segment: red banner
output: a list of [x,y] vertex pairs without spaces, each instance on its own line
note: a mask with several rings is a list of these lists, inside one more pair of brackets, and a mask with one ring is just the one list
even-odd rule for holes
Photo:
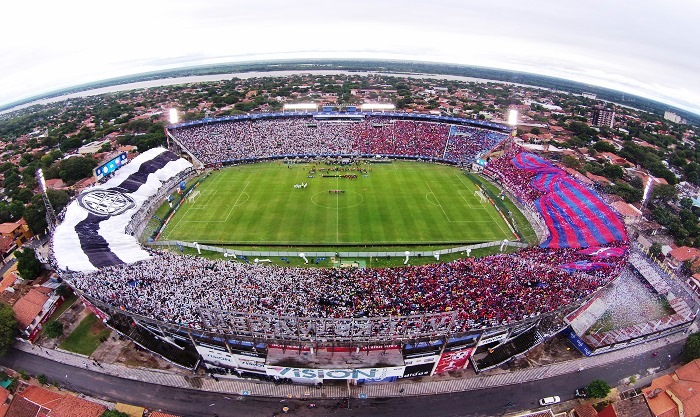
[[437,365],[434,374],[438,374],[453,370],[462,369],[466,367],[474,349],[475,348],[467,348],[456,351],[449,351],[443,352]]

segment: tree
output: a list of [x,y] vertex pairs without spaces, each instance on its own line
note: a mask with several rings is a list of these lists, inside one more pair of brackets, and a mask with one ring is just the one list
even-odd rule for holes
[[22,278],[28,280],[32,280],[39,276],[43,270],[43,267],[36,257],[35,251],[32,248],[26,247],[25,248],[16,250],[14,255],[17,259],[17,269]]
[[100,148],[98,152],[102,153],[103,152],[108,152],[112,150],[112,146],[111,143],[107,142],[100,147]]
[[561,162],[564,166],[571,168],[576,169],[580,168],[581,165],[579,160],[575,157],[570,155],[566,155],[562,157]]
[[597,141],[593,146],[594,149],[601,152],[607,152],[614,153],[618,150],[611,143],[604,141]]
[[662,246],[660,243],[656,242],[654,242],[649,249],[650,254],[654,257],[658,257],[662,252]]
[[677,193],[675,187],[669,184],[660,184],[653,187],[650,193],[650,196],[653,201],[658,202],[667,203],[673,200],[677,197]]
[[78,137],[74,136],[70,138],[67,138],[61,141],[59,147],[61,151],[66,152],[76,149],[82,146],[83,144],[82,140]]
[[624,175],[624,171],[620,166],[612,164],[606,164],[603,169],[603,175],[607,178],[612,180],[619,179]]
[[99,417],[129,417],[129,415],[123,412],[122,412],[115,410],[107,410]]
[[59,337],[63,335],[63,331],[64,329],[63,324],[57,321],[52,321],[45,326],[44,331],[44,335],[50,338],[55,338]]
[[15,200],[10,203],[9,207],[9,211],[12,218],[16,220],[22,217],[24,212],[25,207],[23,202],[19,200]]
[[5,355],[18,333],[18,324],[11,307],[0,303],[0,356]]
[[591,382],[587,387],[587,392],[589,397],[594,398],[605,398],[611,392],[611,388],[607,382],[603,380],[597,379]]
[[[60,212],[63,208],[67,206],[70,201],[70,197],[68,193],[62,190],[58,190],[48,189],[47,194],[51,203],[53,207],[56,212]],[[43,204],[43,199],[38,198],[36,204]],[[34,203],[34,200],[31,201]]]
[[65,159],[60,162],[60,169],[59,174],[62,180],[67,183],[71,183],[90,176],[93,174],[93,169],[98,165],[98,161],[91,157],[70,157],[72,158]]
[[38,234],[44,232],[48,226],[45,215],[45,208],[42,203],[41,205],[34,204],[26,206],[23,217],[34,234]]
[[682,355],[683,361],[688,362],[696,359],[700,359],[700,332],[695,332],[688,337],[685,343]]

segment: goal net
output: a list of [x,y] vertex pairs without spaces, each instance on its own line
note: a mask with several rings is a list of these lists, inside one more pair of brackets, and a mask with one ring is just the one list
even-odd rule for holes
[[485,203],[487,200],[487,198],[481,190],[477,190],[474,192],[474,196],[480,199],[480,203]]
[[191,203],[192,202],[193,202],[200,193],[200,191],[198,190],[193,190],[187,197],[187,201]]

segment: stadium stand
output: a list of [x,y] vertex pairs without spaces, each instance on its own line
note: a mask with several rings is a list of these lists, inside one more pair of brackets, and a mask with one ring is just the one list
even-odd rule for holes
[[336,155],[379,155],[435,159],[462,165],[470,163],[508,137],[505,133],[472,126],[460,126],[430,121],[424,121],[371,117],[356,121],[326,120],[314,120],[310,117],[278,118],[230,121],[219,121],[174,128],[169,132],[185,149],[205,165],[254,159],[297,156]]
[[552,250],[540,248],[528,248],[516,254],[503,254],[476,259],[472,258],[431,265],[376,269],[346,269],[294,268],[216,261],[164,252],[153,252],[148,260],[129,265],[117,265],[94,272],[72,272],[63,275],[74,287],[98,300],[144,316],[198,329],[202,329],[202,319],[196,314],[200,309],[215,306],[231,311],[254,312],[301,317],[326,317],[330,318],[405,315],[457,310],[464,331],[473,327],[501,325],[553,310],[586,297],[615,277],[624,263],[624,257],[612,258],[604,268],[571,272],[560,266],[577,261],[588,261],[591,257],[570,249]]
[[[249,328],[275,328],[270,343],[334,343],[353,333],[349,328],[362,325],[361,320],[379,318],[370,324],[375,343],[463,343],[453,350],[461,354],[463,367],[474,350],[488,345],[489,355],[480,359],[479,368],[487,369],[531,348],[561,328],[562,320],[540,327],[539,317],[581,304],[618,276],[627,263],[627,239],[622,222],[599,196],[545,160],[510,145],[500,158],[491,158],[484,172],[495,179],[527,209],[540,215],[550,234],[539,247],[530,247],[513,254],[499,254],[420,266],[337,269],[283,267],[238,260],[214,260],[140,248],[127,230],[139,230],[130,223],[148,218],[135,212],[143,209],[138,200],[158,196],[158,188],[169,188],[193,167],[164,150],[146,151],[145,161],[136,160],[96,190],[121,189],[124,183],[145,194],[132,196],[138,208],[123,202],[125,213],[107,213],[83,228],[86,207],[72,202],[52,242],[61,276],[83,297],[111,314],[113,323],[123,322],[123,330],[143,345],[188,365],[197,362],[198,354],[236,344],[258,344],[256,332],[237,332],[241,323]],[[297,156],[377,155],[426,159],[468,166],[506,141],[507,131],[487,123],[461,123],[457,120],[393,113],[385,116],[374,114],[352,120],[325,118],[251,115],[183,124],[169,128],[168,136],[206,166]],[[103,226],[114,217],[119,219],[115,237],[105,238]],[[446,365],[449,354],[443,354],[435,369],[456,369]],[[206,341],[208,348],[189,349],[194,340]],[[65,248],[81,248],[80,256],[71,258]],[[177,164],[177,169],[162,170],[166,159]],[[142,164],[152,168],[144,175],[130,175],[139,172]],[[424,317],[421,326],[408,318]],[[316,320],[302,329],[303,320]],[[449,342],[456,337],[470,341]],[[477,342],[482,337],[493,341]]]

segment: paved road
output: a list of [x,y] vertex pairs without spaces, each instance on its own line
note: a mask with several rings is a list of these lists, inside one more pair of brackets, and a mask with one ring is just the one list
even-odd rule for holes
[[[339,416],[445,416],[471,416],[475,417],[498,416],[519,410],[538,408],[536,402],[542,396],[559,395],[564,401],[572,399],[574,390],[597,378],[604,379],[614,386],[619,384],[621,380],[634,374],[646,375],[669,367],[678,357],[682,346],[680,342],[662,347],[655,358],[647,353],[626,359],[611,365],[588,369],[572,374],[499,388],[469,391],[452,394],[383,399],[350,399],[350,408],[336,408],[337,400],[313,400],[318,406],[314,409],[308,409],[308,401],[286,400],[256,397],[246,397],[168,387],[124,379],[54,362],[47,359],[14,349],[5,357],[0,359],[0,364],[15,369],[22,369],[34,374],[44,373],[52,381],[58,381],[60,386],[98,398],[148,406],[152,409],[162,409],[187,417],[271,416],[286,406],[290,407],[289,415],[306,416],[323,416],[332,413]],[[650,376],[636,384],[648,383]]]

